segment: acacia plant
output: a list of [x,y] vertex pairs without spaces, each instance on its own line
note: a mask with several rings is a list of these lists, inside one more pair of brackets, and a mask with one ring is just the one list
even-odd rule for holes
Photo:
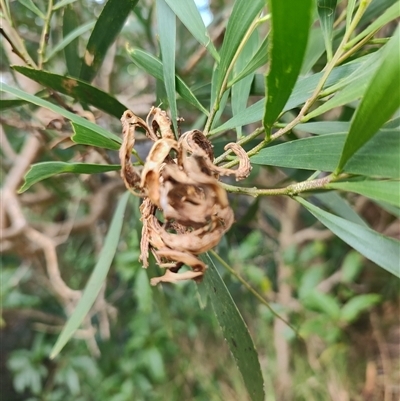
[[[371,228],[357,212],[353,193],[370,199],[393,216],[398,216],[400,208],[400,142],[399,138],[400,76],[400,30],[392,24],[400,15],[399,2],[388,0],[236,0],[229,7],[229,18],[220,15],[209,29],[205,26],[194,0],[158,0],[140,3],[136,0],[107,0],[95,21],[86,8],[83,22],[78,19],[79,4],[73,1],[43,2],[1,0],[3,52],[14,66],[1,84],[3,124],[30,133],[21,137],[21,147],[15,150],[4,136],[3,153],[15,161],[3,182],[3,248],[15,251],[22,243],[43,251],[49,286],[69,317],[50,355],[54,359],[79,328],[90,330],[92,318],[105,304],[104,285],[121,237],[127,205],[138,205],[132,198],[132,193],[143,200],[140,207],[142,226],[140,259],[147,268],[150,250],[166,274],[151,283],[193,279],[205,289],[252,401],[264,399],[264,386],[257,353],[243,319],[216,266],[225,266],[263,303],[265,299],[241,277],[215,248],[234,223],[237,202],[249,217],[253,212],[248,198],[272,197],[279,203],[290,201],[312,214],[305,219],[315,232],[326,228],[370,261],[399,278],[399,241]],[[119,194],[125,185],[129,190],[120,196],[94,268],[84,290],[72,289],[62,277],[65,273],[58,263],[56,246],[98,216],[96,207],[112,210],[115,190]],[[30,203],[28,197],[45,202],[68,192],[62,185],[67,174],[81,175],[83,182],[89,175],[102,173],[103,181],[96,181],[94,196],[90,198],[90,213],[68,227],[53,222],[57,230],[50,231],[38,222],[31,222],[23,207]],[[120,57],[134,72],[136,84],[152,82],[151,102],[135,103],[122,89],[134,90],[125,72],[117,88],[101,79],[110,57]],[[23,34],[23,22],[17,7],[27,7],[29,16],[41,21],[32,35]],[[148,39],[145,45],[128,25],[131,20],[139,21]],[[37,162],[41,148],[48,150],[46,160]],[[155,19],[158,36],[152,37],[150,25]],[[365,309],[378,301],[369,297],[363,305]],[[51,113],[44,126],[43,109]],[[220,177],[233,174],[239,182]],[[23,76],[35,82],[25,87]],[[19,182],[26,171],[22,188]],[[91,348],[97,349],[92,337]],[[190,35],[179,35],[185,29]]]

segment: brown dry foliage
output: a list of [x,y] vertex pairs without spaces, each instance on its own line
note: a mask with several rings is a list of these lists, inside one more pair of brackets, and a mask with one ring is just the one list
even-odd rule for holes
[[[245,151],[238,144],[228,144],[225,149],[231,149],[239,159],[239,167],[235,170],[219,167],[213,164],[214,155],[211,143],[198,129],[186,132],[176,141],[171,128],[171,122],[165,111],[158,108],[152,108],[145,122],[128,109],[121,118],[123,130],[123,142],[120,149],[121,175],[127,188],[135,195],[144,197],[140,210],[143,223],[140,258],[144,267],[148,266],[149,251],[152,252],[159,266],[167,270],[163,276],[151,279],[152,286],[162,282],[174,282],[188,279],[201,280],[207,267],[197,256],[209,250],[217,245],[224,234],[231,226],[234,220],[234,214],[229,204],[226,192],[220,185],[218,179],[220,175],[234,175],[238,181],[245,178],[250,174],[251,167],[249,159]],[[137,127],[144,129],[148,138],[154,141],[141,173],[131,164],[131,156],[135,141],[135,131]],[[182,265],[190,266],[192,270],[177,274]],[[156,216],[156,210],[162,211],[162,222]]]

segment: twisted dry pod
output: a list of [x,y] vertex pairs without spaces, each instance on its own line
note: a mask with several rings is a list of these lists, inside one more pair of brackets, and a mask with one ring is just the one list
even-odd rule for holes
[[[226,149],[230,149],[236,154],[240,161],[238,169],[233,170],[215,166],[212,146],[208,139],[198,130],[186,132],[176,141],[172,132],[170,120],[165,112],[158,108],[152,108],[145,122],[128,109],[121,118],[123,130],[123,142],[120,149],[121,175],[128,189],[136,195],[144,197],[140,210],[143,223],[140,258],[144,267],[148,266],[149,251],[152,252],[159,266],[166,269],[165,275],[150,280],[152,285],[162,282],[173,282],[189,279],[200,280],[207,267],[197,256],[216,246],[225,232],[229,230],[234,220],[233,212],[229,205],[226,192],[220,185],[217,178],[221,175],[234,175],[237,180],[245,178],[249,175],[251,168],[248,156],[240,146],[234,143],[226,145]],[[141,173],[136,170],[130,160],[135,141],[135,131],[137,127],[144,129],[148,138],[154,141]],[[182,273],[177,271],[185,264],[193,269]],[[161,222],[156,216],[157,209],[162,212]]]

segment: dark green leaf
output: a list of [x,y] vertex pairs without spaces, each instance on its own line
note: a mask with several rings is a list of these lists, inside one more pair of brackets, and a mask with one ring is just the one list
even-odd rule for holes
[[393,114],[400,106],[400,91],[396,89],[400,87],[400,28],[398,28],[391,39],[386,45],[382,63],[371,80],[352,121],[351,125],[336,172],[338,173],[343,170],[348,162],[358,150],[364,146],[376,133],[379,129]]
[[321,27],[319,26],[311,28],[306,51],[300,75],[304,75],[308,74],[317,61],[318,61],[323,54],[325,49],[324,40]]
[[400,256],[400,242],[392,238],[387,237],[371,229],[349,221],[329,213],[313,205],[302,198],[296,196],[296,200],[309,210],[316,218],[336,235],[367,258],[399,278],[400,278],[400,268],[399,264]]
[[215,265],[214,261],[208,253],[204,259],[209,265],[204,277],[204,281],[212,306],[225,338],[227,342],[241,374],[252,401],[264,401],[264,395],[263,380],[257,353],[247,327],[239,311],[223,281]]
[[105,5],[98,19],[90,37],[87,46],[82,63],[80,74],[80,78],[85,81],[91,82],[96,75],[104,59],[109,48],[114,42],[121,30],[130,12],[135,6],[139,0],[108,0]]
[[398,207],[400,207],[400,181],[387,181],[367,180],[362,181],[333,182],[328,185],[329,188],[340,189],[340,190],[354,192],[365,196],[378,201],[383,201]]
[[50,356],[51,360],[57,356],[79,327],[95,301],[103,285],[117,249],[124,219],[124,214],[129,195],[127,191],[120,199],[112,220],[102,249],[99,255],[97,263],[91,275],[84,291],[74,311],[68,320],[57,340],[51,352]]
[[28,102],[48,109],[72,121],[75,125],[87,128],[93,137],[102,136],[103,140],[109,146],[103,146],[112,149],[119,149],[119,144],[121,143],[121,139],[117,136],[111,133],[99,126],[87,120],[56,105],[38,97],[27,93],[19,89],[10,86],[6,84],[2,84],[0,87],[0,91],[12,94],[13,95]]
[[[313,137],[292,141],[264,149],[251,158],[252,163],[266,165],[304,169],[308,170],[333,171],[337,165],[346,139],[347,134],[328,134],[321,136]],[[373,138],[353,156],[351,160],[345,166],[344,171],[348,173],[359,174],[370,176],[380,176],[390,178],[399,178],[400,172],[400,137],[397,132],[383,130]]]
[[28,102],[24,100],[16,99],[0,99],[0,110],[4,110],[8,109],[23,106],[30,102]]
[[175,48],[176,40],[176,16],[168,5],[165,0],[157,0],[156,4],[157,14],[157,18],[160,41],[160,45],[163,63],[163,78],[172,120],[174,130],[176,135],[178,134],[177,119],[178,115],[177,113],[175,80],[175,56],[176,46]]
[[87,83],[71,77],[58,75],[48,72],[42,70],[38,70],[27,67],[17,66],[13,66],[13,69],[28,77],[42,85],[64,94],[72,97],[75,99],[94,106],[99,109],[113,115],[119,119],[127,108],[112,96],[102,91]]
[[165,0],[166,2],[176,15],[179,19],[186,27],[196,40],[205,47],[206,47],[217,62],[219,62],[219,56],[212,42],[205,26],[202,18],[195,1],[191,0],[187,0],[183,1],[179,0]]
[[269,135],[273,124],[276,120],[286,104],[292,92],[301,69],[306,49],[311,23],[312,10],[314,4],[313,0],[304,0],[300,2],[297,0],[269,0],[272,21],[270,47],[270,56],[271,64],[269,72],[266,78],[266,90],[268,94],[265,106],[265,111],[263,122],[267,135]]
[[34,184],[45,179],[61,173],[86,174],[90,174],[101,173],[111,171],[120,170],[120,165],[102,165],[94,164],[76,163],[54,162],[43,162],[41,163],[33,164],[25,175],[23,186],[19,189],[19,193],[23,193]]
[[221,90],[223,82],[241,43],[246,33],[257,16],[265,5],[265,0],[254,0],[250,2],[247,0],[236,0],[234,4],[232,12],[230,16],[224,38],[223,44],[220,53],[221,60],[218,69],[218,74],[214,90],[214,94],[219,94]]
[[326,50],[327,51],[328,59],[329,61],[332,57],[332,40],[333,24],[335,19],[335,15],[337,0],[318,0],[317,5],[318,13],[321,26],[324,38]]
[[[86,24],[81,27],[78,26],[80,25],[78,16],[72,4],[69,5],[64,8],[62,32],[63,30],[63,41],[67,43],[64,48],[64,53],[67,70],[70,76],[75,77],[79,77],[80,67],[81,63],[81,59],[79,55],[79,37],[74,38],[75,33],[83,27],[86,28]],[[74,40],[70,41],[71,37]],[[48,54],[48,59],[50,56]]]
[[[136,65],[157,79],[163,82],[163,65],[161,61],[153,56],[139,49],[135,49],[127,48],[128,52]],[[190,89],[184,82],[180,77],[176,76],[176,89],[180,96],[189,103],[208,116],[209,112],[201,104]]]
[[73,136],[71,137],[72,141],[77,144],[93,146],[113,150],[118,150],[120,147],[120,140],[117,142],[103,135],[97,130],[72,122],[71,124],[74,132]]

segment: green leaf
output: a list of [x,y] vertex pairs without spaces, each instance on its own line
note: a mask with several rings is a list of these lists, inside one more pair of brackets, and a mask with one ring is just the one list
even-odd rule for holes
[[[328,134],[320,136],[306,138],[285,143],[263,149],[256,155],[251,158],[251,162],[255,164],[269,165],[310,170],[316,170],[332,172],[337,165],[347,136],[346,134]],[[369,176],[379,176],[389,178],[399,178],[400,172],[400,137],[398,132],[382,130],[354,155],[344,168],[344,172]]]
[[399,264],[400,256],[400,242],[392,238],[387,237],[371,229],[349,221],[329,213],[313,205],[301,197],[294,198],[312,213],[316,218],[336,235],[367,258],[397,277],[400,278],[400,268]]
[[176,16],[168,5],[165,0],[157,0],[156,4],[158,28],[160,40],[160,45],[163,63],[163,80],[165,87],[168,101],[174,130],[176,135],[178,135],[177,118],[178,117],[176,101],[175,74],[176,28]]
[[165,0],[166,2],[179,19],[186,27],[196,40],[205,47],[208,48],[207,49],[217,62],[219,62],[219,55],[213,44],[211,40],[200,13],[194,0],[187,0],[183,1],[179,0]]
[[71,4],[77,1],[78,0],[62,0],[58,2],[53,6],[53,11],[55,11],[66,6]]
[[340,173],[354,154],[370,140],[378,130],[394,113],[400,106],[400,91],[392,88],[400,88],[400,29],[399,27],[385,47],[382,63],[371,80],[352,121],[349,133],[346,140],[340,160],[335,173]]
[[273,124],[281,113],[291,94],[301,69],[307,46],[308,37],[311,24],[312,11],[314,3],[313,0],[304,0],[300,2],[297,0],[269,0],[272,23],[271,31],[272,39],[270,42],[270,55],[271,65],[265,84],[268,92],[263,122],[267,136],[269,135]]
[[214,94],[219,95],[224,81],[227,77],[226,76],[243,39],[252,23],[265,5],[265,0],[254,0],[250,2],[247,0],[236,0],[233,7],[232,12],[229,18],[226,31],[224,36],[224,40],[220,52],[220,62],[218,68],[218,73],[216,83],[214,90]]
[[136,5],[139,0],[108,0],[105,5],[98,19],[90,37],[87,46],[82,63],[80,74],[80,79],[90,82],[94,79],[104,59],[109,48],[114,42],[121,30],[130,12]]
[[259,68],[264,65],[268,62],[268,34],[259,46],[256,52],[252,58],[248,62],[240,72],[228,83],[228,87],[230,87],[237,82],[246,77],[254,72]]
[[313,196],[323,203],[329,210],[337,215],[357,224],[362,225],[368,227],[364,220],[359,216],[351,206],[346,199],[342,198],[336,191],[327,191],[329,192],[318,193]]
[[46,17],[42,11],[36,6],[32,0],[18,0],[19,2],[43,20],[47,19],[46,18]]
[[[163,65],[161,61],[153,56],[139,49],[128,48],[127,50],[134,63],[139,67],[157,79],[163,82]],[[176,90],[182,98],[202,112],[206,115],[210,114],[199,101],[190,89],[180,77],[176,76]]]
[[304,305],[309,309],[321,312],[329,316],[333,320],[338,320],[340,313],[340,306],[338,302],[335,297],[329,294],[325,294],[315,289],[311,291],[301,300]]
[[368,24],[367,28],[360,32],[357,36],[347,43],[346,48],[351,48],[358,42],[370,34],[376,31],[393,20],[400,17],[400,8],[397,2],[391,6],[382,14],[371,23]]
[[[78,53],[77,49],[79,41],[76,39],[89,30],[95,25],[95,20],[75,28],[71,31],[67,31],[68,28],[72,28],[73,21],[72,18],[74,18],[72,14],[74,12],[66,11],[70,8],[68,7],[64,10],[63,39],[56,44],[47,54],[45,60],[46,63],[60,51],[64,49],[66,52],[75,47],[76,51],[76,56]],[[69,63],[68,56],[66,53],[66,62]],[[74,57],[77,62],[80,58]],[[72,44],[71,48],[68,46]]]
[[71,124],[73,129],[74,133],[70,139],[77,144],[93,146],[113,150],[119,150],[120,146],[120,141],[116,142],[103,135],[97,130],[72,122]]
[[382,297],[377,294],[361,294],[363,295],[358,295],[351,298],[342,308],[340,315],[340,320],[347,323],[351,323],[357,319],[360,315],[362,313],[373,306],[381,302]]
[[16,99],[0,99],[0,110],[5,110],[7,109],[19,107],[27,104],[28,102],[24,100]]
[[352,283],[356,280],[364,266],[363,263],[363,257],[357,252],[352,250],[348,252],[342,264],[341,269],[341,282],[346,283]]
[[14,66],[12,68],[42,85],[69,96],[77,100],[94,106],[99,109],[104,111],[109,114],[113,115],[119,119],[127,108],[112,96],[87,83],[71,77],[58,75],[46,71],[33,69],[28,67]]
[[111,149],[119,149],[122,140],[117,136],[111,133],[99,126],[81,117],[47,101],[36,96],[27,93],[17,88],[14,88],[3,83],[0,86],[0,91],[12,94],[13,95],[28,102],[48,109],[72,121],[77,126],[85,127],[90,132],[93,138],[102,137],[102,142],[109,145],[104,147]]
[[257,353],[249,332],[247,327],[240,313],[218,271],[211,256],[207,253],[203,259],[208,262],[208,267],[203,280],[214,311],[230,350],[235,360],[244,382],[252,401],[264,401],[264,395],[263,380]]
[[357,181],[335,182],[330,183],[327,187],[329,188],[338,189],[345,191],[354,192],[365,196],[378,201],[383,201],[390,204],[395,206],[400,207],[400,181],[387,181],[367,180],[362,181]]
[[324,38],[325,46],[328,58],[328,60],[332,60],[332,42],[333,24],[335,19],[335,15],[337,0],[318,0],[317,4],[317,8],[320,22]]
[[318,122],[302,123],[297,125],[294,129],[299,131],[306,132],[317,135],[320,135],[336,133],[348,133],[350,126],[350,122],[338,121],[320,121]]
[[[79,19],[77,13],[74,8],[72,4],[65,7],[63,15],[63,27],[62,25],[63,39],[61,42],[64,42],[65,45],[64,50],[64,56],[68,72],[70,76],[75,77],[79,77],[80,67],[81,63],[81,59],[79,55],[79,38],[77,37],[74,38],[75,34],[84,27],[86,27],[86,24],[79,27]],[[46,57],[50,59],[51,54]]]
[[55,162],[43,162],[41,163],[33,164],[25,175],[24,178],[24,183],[18,192],[23,193],[34,184],[45,179],[61,173],[90,174],[101,173],[111,171],[120,170],[120,165],[103,165],[93,164],[77,163]]
[[68,320],[57,340],[50,354],[51,359],[55,358],[80,326],[96,299],[104,283],[115,254],[118,245],[122,227],[124,220],[124,214],[129,195],[128,191],[120,198],[112,220],[102,249],[99,255],[97,263],[89,279],[85,289],[74,311]]
[[[240,125],[242,126],[259,121],[263,118],[263,114],[265,109],[265,100],[263,99],[255,103],[236,115],[225,123],[211,130],[210,135],[232,129]],[[323,73],[317,73],[308,77],[300,78],[296,84],[283,110],[283,112],[290,110],[303,104],[313,93]],[[363,66],[368,65],[371,55],[362,58],[362,61],[352,62],[339,67],[334,68],[323,88],[328,88],[336,84],[347,77],[355,71]],[[263,86],[263,91],[256,94],[263,95],[264,93],[264,84]]]
[[320,58],[323,54],[325,50],[324,37],[322,33],[322,30],[320,26],[316,26],[311,29],[310,32],[306,52],[304,57],[303,64],[301,70],[300,75],[305,75],[309,73],[312,68]]
[[[233,115],[237,114],[246,108],[254,75],[254,73],[251,73],[233,85],[231,89],[231,99],[232,113]],[[258,44],[258,33],[256,30],[250,37],[239,56],[233,70],[234,72],[243,70],[247,64],[248,65]],[[239,139],[242,135],[242,130],[240,125],[237,129],[237,136]],[[219,109],[223,109],[222,105]]]

